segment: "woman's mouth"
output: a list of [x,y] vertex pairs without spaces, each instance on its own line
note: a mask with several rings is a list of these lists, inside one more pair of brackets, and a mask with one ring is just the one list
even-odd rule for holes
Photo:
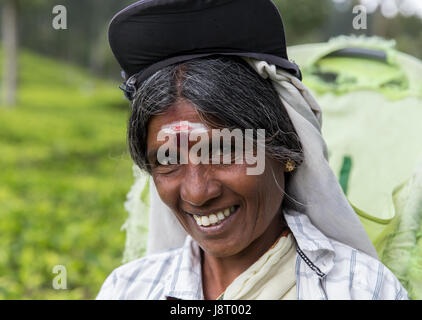
[[208,215],[202,215],[204,214],[199,215],[191,213],[189,214],[195,221],[197,225],[202,231],[209,232],[215,232],[221,230],[232,218],[237,212],[240,206],[238,205],[233,205],[233,206],[217,212],[212,213]]
[[193,215],[194,218],[196,222],[199,226],[203,226],[206,227],[211,225],[215,225],[220,223],[230,216],[236,209],[236,205],[226,209],[209,215],[203,215],[201,216],[197,215]]

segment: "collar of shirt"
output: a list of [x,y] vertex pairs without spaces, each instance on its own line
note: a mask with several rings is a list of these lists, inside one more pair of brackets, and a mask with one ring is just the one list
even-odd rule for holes
[[[184,300],[203,300],[202,279],[201,272],[201,250],[198,244],[188,235],[180,254],[173,259],[168,273],[164,281],[164,296],[169,300],[179,299]],[[319,230],[314,227],[306,215],[295,211],[290,211],[285,213],[286,221],[296,240],[298,256],[322,279],[332,268],[334,264],[335,251],[328,238],[323,235]]]
[[297,243],[297,252],[301,259],[321,278],[325,277],[334,266],[335,250],[329,239],[313,225],[307,215],[293,210],[287,210],[284,215],[287,223],[294,236]]
[[186,239],[183,247],[180,253],[176,258],[172,260],[168,273],[164,281],[164,296],[169,300],[179,299],[184,300],[203,300],[202,280],[201,261],[201,250],[198,244],[188,235]]

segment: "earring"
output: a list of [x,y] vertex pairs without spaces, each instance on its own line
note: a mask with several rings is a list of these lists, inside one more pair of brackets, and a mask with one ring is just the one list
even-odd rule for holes
[[286,171],[288,172],[292,172],[295,168],[295,163],[294,161],[289,159],[290,160],[287,160],[285,167]]

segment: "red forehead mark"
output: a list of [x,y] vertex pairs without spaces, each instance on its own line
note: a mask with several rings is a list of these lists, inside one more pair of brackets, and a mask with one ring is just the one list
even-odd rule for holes
[[192,127],[187,124],[180,124],[182,125],[177,125],[172,127],[172,130],[177,131],[184,131],[193,129]]

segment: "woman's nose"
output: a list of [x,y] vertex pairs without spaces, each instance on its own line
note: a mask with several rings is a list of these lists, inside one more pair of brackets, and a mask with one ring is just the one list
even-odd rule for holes
[[214,178],[208,165],[195,165],[187,164],[186,167],[186,171],[180,190],[180,195],[182,200],[188,203],[193,206],[204,206],[207,202],[220,196],[222,192],[222,184],[218,180]]

